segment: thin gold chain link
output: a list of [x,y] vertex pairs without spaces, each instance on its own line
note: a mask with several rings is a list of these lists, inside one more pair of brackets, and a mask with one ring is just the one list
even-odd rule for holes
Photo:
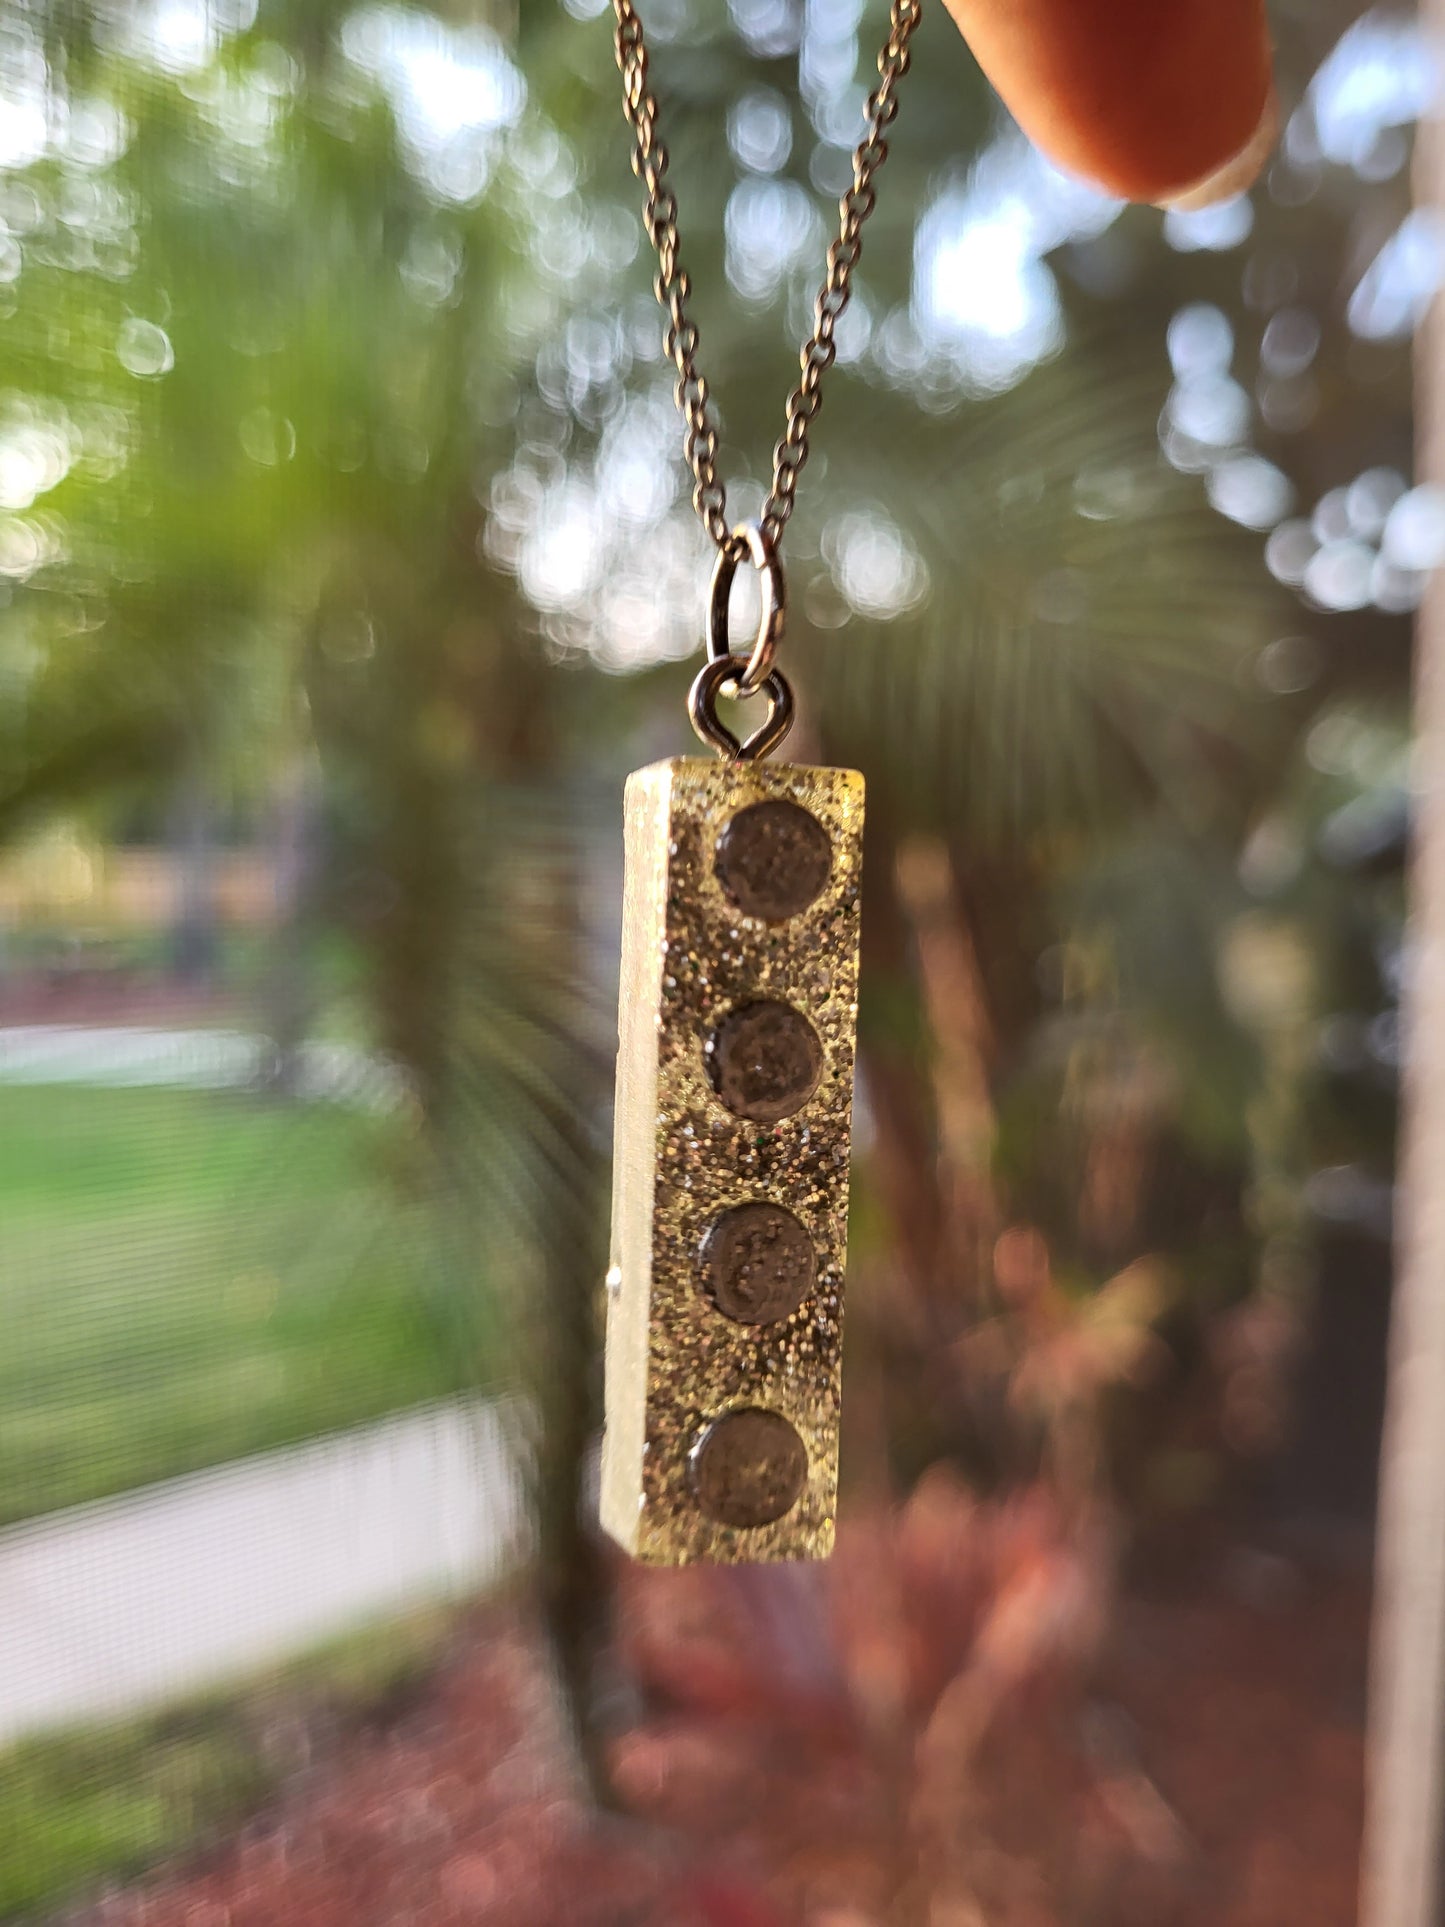
[[[658,133],[658,103],[648,86],[649,60],[642,24],[632,0],[614,0],[616,57],[624,82],[624,112],[635,139],[631,168],[645,187],[644,225],[660,264],[653,290],[667,317],[663,348],[677,371],[676,400],[685,425],[684,450],[694,478],[692,504],[716,547],[724,553],[736,553],[739,545],[727,519],[725,486],[717,474],[718,433],[708,380],[698,368],[699,333],[690,313],[691,281],[681,262],[677,199],[667,180],[669,154]],[[889,154],[885,133],[897,115],[897,88],[910,66],[910,39],[921,18],[922,0],[891,0],[889,34],[877,60],[879,80],[864,109],[865,133],[854,153],[852,182],[839,201],[839,233],[829,247],[825,277],[815,303],[813,332],[800,351],[801,377],[787,400],[785,433],[775,448],[771,489],[760,519],[767,545],[776,549],[793,509],[798,476],[808,457],[811,426],[821,407],[823,377],[836,358],[835,330],[850,300],[852,278],[862,253],[861,231],[876,202],[874,178]]]

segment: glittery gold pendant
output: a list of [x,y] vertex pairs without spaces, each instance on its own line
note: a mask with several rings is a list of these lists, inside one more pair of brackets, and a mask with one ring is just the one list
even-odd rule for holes
[[841,1339],[855,1037],[863,780],[855,771],[678,758],[634,773],[625,792],[626,873],[601,1512],[607,1531],[640,1560],[665,1565],[826,1557],[833,1543],[838,1467]]
[[[856,992],[862,779],[850,771],[760,766],[791,727],[793,693],[774,663],[786,613],[780,550],[846,311],[922,1],[890,0],[888,29],[847,186],[759,519],[729,527],[717,462],[719,431],[699,348],[645,36],[635,0],[614,0],[615,49],[661,304],[696,512],[715,548],[704,665],[688,698],[693,726],[725,763],[673,762],[634,774],[627,791],[627,867],[601,1509],[605,1526],[636,1557],[658,1564],[824,1557],[832,1547],[837,1479],[839,1364]],[[734,654],[728,639],[730,590],[742,560],[757,572],[762,611],[751,651]],[[742,741],[717,716],[717,697],[769,698],[766,720]]]

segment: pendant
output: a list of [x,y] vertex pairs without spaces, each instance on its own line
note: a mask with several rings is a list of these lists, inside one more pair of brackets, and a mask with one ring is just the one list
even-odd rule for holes
[[[763,764],[755,747],[727,736],[727,760],[679,758],[634,772],[625,793],[625,884],[601,1494],[601,1522],[622,1547],[644,1563],[747,1562],[826,1557],[832,1548],[837,1494],[841,1343],[856,1012],[863,779],[851,770]],[[743,657],[714,656],[693,688],[694,721],[712,742],[716,688],[747,673]],[[774,670],[761,681],[773,704],[769,726],[791,707],[785,684]]]

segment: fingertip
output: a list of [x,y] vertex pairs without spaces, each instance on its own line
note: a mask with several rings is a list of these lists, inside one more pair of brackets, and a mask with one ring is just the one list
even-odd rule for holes
[[1277,92],[1272,82],[1255,132],[1239,152],[1195,183],[1162,199],[1158,205],[1180,211],[1194,211],[1212,206],[1247,190],[1257,179],[1277,142],[1280,126],[1280,112]]
[[1265,0],[945,0],[984,72],[1025,132],[1059,165],[1122,198],[1171,206],[1200,206],[1239,191],[1262,167],[1277,123]]

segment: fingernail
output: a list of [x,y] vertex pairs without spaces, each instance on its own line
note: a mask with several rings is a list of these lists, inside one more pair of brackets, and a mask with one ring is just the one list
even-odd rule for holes
[[1230,159],[1195,183],[1160,201],[1159,206],[1172,210],[1191,211],[1206,208],[1242,192],[1255,181],[1277,140],[1280,121],[1278,98],[1271,83],[1257,127],[1246,144]]

